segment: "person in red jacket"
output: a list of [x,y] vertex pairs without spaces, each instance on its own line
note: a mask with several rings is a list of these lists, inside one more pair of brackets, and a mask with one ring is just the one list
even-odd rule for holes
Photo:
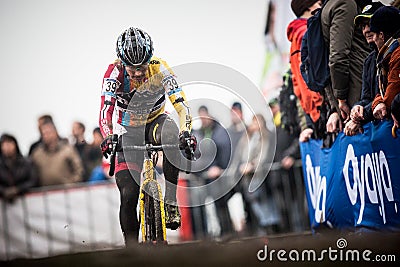
[[[313,11],[321,7],[322,2],[319,0],[291,0],[291,7],[297,18],[288,25],[287,34],[288,39],[291,43],[290,52],[290,63],[292,74],[294,92],[300,102],[300,104],[304,111],[309,117],[314,124],[320,119],[320,110],[317,108],[323,104],[323,98],[319,93],[311,91],[307,86],[301,75],[300,69],[301,59],[300,50],[303,36],[307,29],[307,19],[312,16]],[[311,135],[312,131],[306,131]]]

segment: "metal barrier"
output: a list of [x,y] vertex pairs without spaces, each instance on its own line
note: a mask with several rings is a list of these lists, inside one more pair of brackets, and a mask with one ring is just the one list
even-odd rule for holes
[[[266,178],[261,186],[264,187],[262,193],[257,196],[260,211],[266,213],[271,211],[264,207],[272,201],[276,208],[278,220],[274,233],[284,233],[301,232],[309,230],[310,228],[306,195],[304,184],[301,160],[297,160],[292,168],[288,170],[283,169],[278,162],[273,163]],[[199,207],[190,208],[191,214],[192,228],[196,239],[217,237],[223,230],[220,220],[227,220],[220,214],[225,214],[226,206],[214,203]],[[233,190],[221,198],[225,202],[230,202],[233,195],[241,194],[241,197],[235,197],[235,205],[227,205],[229,210],[230,216],[234,225],[233,229],[240,232],[244,230],[243,235],[258,235],[264,233],[255,233],[253,229],[244,229],[247,228],[257,228],[254,222],[246,222],[246,225],[237,225],[249,218],[247,214],[252,212],[249,208],[249,203],[246,203],[245,189],[240,188],[243,178]],[[191,203],[198,203],[205,200],[205,203],[210,202],[213,193],[205,190],[194,192],[189,198]],[[185,178],[190,187],[203,187],[207,183],[205,178],[199,176],[191,175]],[[241,216],[240,220],[234,219],[238,216]],[[252,214],[253,218],[258,214]],[[220,208],[224,210],[217,210]]]
[[[17,258],[41,258],[64,254],[68,254],[80,252],[120,248],[124,246],[123,238],[119,223],[119,194],[115,181],[93,184],[75,184],[71,185],[36,188],[25,195],[18,198],[12,203],[8,203],[0,199],[0,260],[9,260]],[[276,201],[281,219],[281,232],[297,232],[310,229],[307,211],[307,205],[301,167],[301,161],[297,161],[290,171],[282,170],[279,163],[274,163],[267,178],[273,187],[271,191]],[[187,208],[183,216],[183,224],[186,232],[192,231],[198,222],[199,218],[188,218],[190,213]],[[232,213],[243,214],[243,205],[229,205]],[[177,239],[188,241],[188,238],[177,237],[178,233],[173,233]],[[181,187],[178,201],[182,201],[182,191],[185,187]],[[193,238],[193,233],[185,235]],[[183,192],[185,199],[187,193]],[[187,195],[188,199],[193,196]]]
[[8,203],[2,200],[0,201],[1,209],[0,232],[0,260],[10,260],[16,258],[39,258],[71,253],[118,248],[124,245],[123,239],[118,220],[119,202],[119,194],[115,183],[106,182],[93,185],[85,184],[78,184],[63,186],[38,188],[17,199],[12,203]]
[[280,232],[300,232],[311,229],[310,227],[306,194],[304,183],[302,165],[301,160],[297,160],[292,168],[288,170],[283,169],[280,163],[273,163],[269,174],[270,178],[278,180],[274,182],[276,187],[273,191],[274,197],[277,201],[278,206],[281,217],[282,228]]

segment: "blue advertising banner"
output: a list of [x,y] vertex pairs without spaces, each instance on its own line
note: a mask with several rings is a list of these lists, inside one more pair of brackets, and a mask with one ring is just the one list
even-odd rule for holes
[[311,140],[300,145],[311,227],[315,228],[322,224],[341,229],[355,227],[363,227],[379,229],[400,230],[400,138],[394,139],[391,134],[392,120],[378,123],[370,123],[364,126],[364,133],[351,137],[340,133],[331,148],[321,148],[322,144],[321,140]]

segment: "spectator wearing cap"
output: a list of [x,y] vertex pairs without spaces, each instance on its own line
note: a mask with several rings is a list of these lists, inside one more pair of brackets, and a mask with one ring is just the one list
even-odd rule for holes
[[281,115],[280,111],[279,100],[276,98],[272,98],[268,103],[269,106],[271,110],[273,116],[273,120],[274,124],[276,127],[280,127],[281,125]]
[[376,74],[376,65],[377,47],[373,39],[373,34],[370,30],[370,20],[375,11],[384,5],[380,2],[373,2],[373,3],[365,6],[361,14],[355,17],[354,22],[355,26],[361,29],[366,40],[371,47],[372,51],[364,61],[362,79],[362,84],[361,99],[352,107],[350,114],[350,119],[346,124],[344,131],[345,134],[351,136],[363,131],[362,130],[362,125],[374,119],[372,113],[372,102],[374,98],[379,92],[378,84]]
[[[290,67],[292,72],[293,90],[298,99],[302,108],[308,117],[307,121],[312,121],[312,124],[314,124],[320,119],[320,108],[323,102],[322,96],[318,93],[311,91],[307,86],[300,72],[301,57],[300,50],[303,36],[307,29],[307,19],[312,16],[313,11],[321,7],[322,1],[318,0],[291,0],[291,6],[292,10],[297,17],[297,18],[288,25],[287,34],[288,39],[291,43],[290,52]],[[316,127],[313,125],[308,125],[311,129]]]
[[392,102],[395,97],[400,91],[400,49],[399,45],[400,25],[400,10],[391,6],[385,6],[378,9],[371,18],[370,26],[371,30],[374,34],[373,38],[379,50],[377,57],[378,79],[380,94],[376,96],[372,104],[373,116],[377,119],[383,119],[390,116],[390,110]]
[[[350,108],[360,99],[361,91],[363,62],[370,52],[370,49],[360,29],[354,26],[354,18],[361,13],[363,7],[366,1],[356,0],[329,0],[322,10],[321,15],[322,32],[325,40],[329,48],[329,64],[331,80],[331,85],[340,110],[341,116],[345,121],[350,117]],[[337,130],[338,119],[337,113],[330,114],[337,118],[329,117],[327,125],[328,132]]]

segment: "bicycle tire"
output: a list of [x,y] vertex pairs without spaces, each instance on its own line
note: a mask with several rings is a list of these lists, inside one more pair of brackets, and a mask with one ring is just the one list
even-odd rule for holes
[[144,222],[146,233],[146,242],[152,242],[165,241],[165,232],[164,234],[165,229],[163,226],[162,213],[161,209],[163,205],[161,203],[160,197],[159,186],[156,181],[149,181],[144,187],[144,202],[145,222]]

